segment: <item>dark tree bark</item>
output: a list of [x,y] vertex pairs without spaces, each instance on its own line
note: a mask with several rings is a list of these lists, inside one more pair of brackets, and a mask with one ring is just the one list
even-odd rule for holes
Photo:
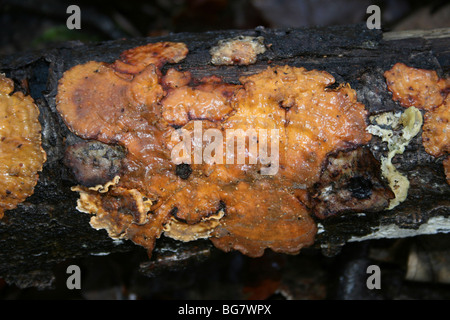
[[[271,65],[288,65],[324,70],[332,74],[338,83],[347,82],[357,91],[358,99],[373,114],[389,111],[405,111],[393,101],[386,87],[383,73],[399,61],[414,67],[436,70],[441,77],[450,72],[450,38],[448,29],[416,34],[385,34],[377,30],[369,30],[364,26],[343,26],[339,27],[286,30],[270,30],[262,28],[245,31],[222,31],[197,34],[185,33],[156,38],[133,39],[90,44],[75,42],[67,43],[57,48],[34,52],[25,52],[0,58],[0,70],[15,81],[17,89],[29,93],[35,100],[40,110],[44,148],[48,158],[33,195],[15,209],[7,212],[0,222],[0,276],[22,287],[35,286],[45,287],[52,281],[55,264],[68,259],[93,254],[144,250],[128,241],[117,242],[110,239],[104,230],[97,231],[89,226],[90,216],[75,210],[78,194],[69,189],[77,184],[71,171],[64,165],[63,158],[67,144],[78,139],[67,128],[56,111],[55,102],[58,81],[64,72],[75,65],[92,60],[113,62],[124,50],[150,42],[177,41],[187,43],[190,53],[180,64],[183,69],[191,71],[195,78],[213,74],[223,77],[226,82],[237,83],[240,76],[256,73]],[[446,222],[450,213],[450,188],[445,179],[441,159],[434,158],[424,151],[420,132],[411,142],[404,153],[394,158],[395,166],[409,178],[411,185],[407,200],[393,210],[364,214],[346,214],[320,221],[320,229],[314,246],[332,256],[347,242],[375,238],[400,237],[450,231],[450,223]],[[239,35],[263,36],[270,49],[258,57],[257,64],[246,66],[214,66],[210,64],[209,48],[222,39],[235,37]],[[191,243],[175,243],[161,237],[156,244],[154,261],[149,261],[148,266],[155,267],[159,250],[169,247],[180,260],[203,255],[205,251],[214,250],[208,240]],[[371,143],[371,150],[378,159],[386,146],[375,136]]]

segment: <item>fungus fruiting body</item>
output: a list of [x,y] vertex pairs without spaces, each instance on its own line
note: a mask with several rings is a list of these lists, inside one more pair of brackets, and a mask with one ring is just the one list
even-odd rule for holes
[[[215,76],[194,80],[189,72],[170,68],[164,74],[161,68],[166,63],[178,63],[187,53],[187,48],[180,42],[148,45],[128,50],[113,64],[89,62],[66,71],[58,86],[57,108],[68,127],[80,137],[123,148],[124,154],[113,167],[117,178],[96,188],[86,184],[77,156],[66,162],[78,175],[79,186],[73,188],[80,193],[78,210],[92,213],[91,226],[107,229],[111,237],[128,239],[145,247],[151,253],[157,238],[164,234],[182,241],[209,238],[215,246],[225,251],[238,250],[250,256],[261,256],[266,249],[293,254],[313,243],[317,229],[312,216],[310,197],[312,190],[316,193],[327,158],[340,150],[354,149],[370,142],[371,134],[366,131],[367,112],[349,85],[341,85],[334,89],[327,88],[336,80],[327,72],[288,66],[274,66],[255,74],[241,77],[238,84],[225,83]],[[359,184],[365,184],[365,180],[354,179],[345,203],[346,210],[362,210],[367,206],[355,204],[349,197],[361,197]],[[371,206],[377,203],[379,208],[386,206],[391,193],[382,191],[381,183],[373,188],[374,196],[365,203]],[[187,152],[180,162],[173,161],[179,150]],[[105,181],[94,174],[88,181]],[[231,145],[225,138],[233,132]],[[339,183],[348,184],[343,175]],[[96,170],[97,174],[104,175],[104,170]],[[326,200],[317,196],[316,203]],[[273,156],[273,162],[262,161]],[[106,169],[111,163],[105,162]]]
[[447,183],[450,184],[450,156],[448,156],[443,162],[445,174],[446,175]]
[[450,97],[447,97],[442,104],[431,111],[425,113],[424,118],[425,119],[423,129],[423,144],[427,152],[436,157],[438,157],[450,153]]
[[[385,72],[386,81],[389,89],[392,92],[394,100],[399,102],[403,107],[408,108],[413,106],[417,108],[425,111],[422,138],[423,144],[426,152],[435,157],[447,156],[450,152],[450,110],[449,106],[450,102],[448,93],[450,92],[450,79],[439,78],[436,72],[431,70],[418,69],[407,66],[402,63],[397,63],[389,70]],[[447,171],[448,160],[444,162],[444,167]]]
[[396,63],[392,68],[384,73],[389,90],[393,93],[393,100],[398,101],[403,107],[407,108],[412,106],[429,111],[442,104],[449,90],[450,82],[448,79],[440,79],[435,71],[415,68],[407,66],[403,63]]
[[13,93],[14,89],[13,81],[0,74],[0,218],[3,217],[5,210],[10,210],[16,208],[18,204],[22,202],[33,193],[39,177],[38,172],[42,170],[44,162],[46,161],[46,155],[41,145],[41,126],[38,119],[39,114],[39,110],[31,97],[25,95],[21,92],[17,92]]
[[215,65],[247,65],[255,63],[257,60],[257,55],[265,52],[266,48],[264,44],[264,38],[260,36],[259,37],[243,36],[239,36],[235,38],[221,40],[210,50],[211,58],[211,63]]

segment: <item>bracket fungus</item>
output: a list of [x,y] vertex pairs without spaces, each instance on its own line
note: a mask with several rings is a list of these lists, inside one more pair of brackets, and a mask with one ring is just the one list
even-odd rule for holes
[[386,81],[389,89],[393,94],[393,99],[399,102],[403,107],[408,108],[413,106],[417,108],[425,111],[422,138],[422,142],[427,153],[435,157],[447,157],[443,162],[445,175],[450,182],[449,168],[450,138],[450,79],[439,78],[436,72],[432,70],[418,69],[408,66],[402,63],[397,63],[389,70],[385,72]]
[[3,217],[5,210],[10,210],[16,208],[18,204],[22,202],[34,192],[34,188],[38,180],[38,172],[42,170],[44,162],[46,161],[46,154],[41,145],[41,126],[38,119],[39,114],[39,110],[31,97],[25,95],[21,92],[17,92],[13,93],[14,89],[13,81],[0,73],[0,191],[0,218]]
[[[372,136],[366,131],[368,111],[357,101],[355,91],[345,84],[334,89],[328,88],[336,80],[327,72],[288,66],[274,66],[256,74],[240,77],[240,84],[225,83],[215,76],[194,80],[189,72],[169,68],[164,75],[161,69],[165,63],[177,63],[187,55],[187,49],[182,43],[156,43],[128,50],[111,64],[90,61],[66,71],[58,84],[57,109],[70,130],[82,138],[93,140],[112,146],[118,145],[125,151],[119,165],[114,165],[116,178],[105,185],[94,187],[86,182],[80,161],[65,161],[77,174],[80,185],[72,189],[80,193],[78,210],[92,214],[91,223],[93,227],[106,229],[111,237],[128,239],[143,246],[151,253],[157,238],[164,234],[184,242],[207,237],[217,247],[225,251],[238,250],[250,256],[261,256],[266,249],[292,254],[313,243],[317,230],[310,207],[311,190],[319,182],[328,156],[342,150],[354,149],[367,144]],[[391,193],[381,191],[381,181],[375,192],[377,197],[366,202],[371,206],[375,203],[385,206]],[[99,179],[88,175],[90,181],[104,181],[105,170],[96,170]],[[173,157],[180,148],[187,152],[179,164]],[[357,189],[361,181],[356,179],[352,188]],[[231,143],[223,139],[233,132]],[[273,162],[265,161],[271,154]]]

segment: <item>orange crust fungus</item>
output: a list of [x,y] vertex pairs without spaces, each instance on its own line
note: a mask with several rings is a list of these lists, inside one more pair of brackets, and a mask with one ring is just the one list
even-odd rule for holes
[[[450,154],[450,96],[448,95],[450,91],[450,79],[445,79],[439,78],[436,72],[431,70],[418,69],[409,67],[402,63],[397,63],[392,69],[385,72],[386,81],[389,89],[393,94],[393,99],[400,102],[403,107],[407,107],[414,106],[425,111],[422,138],[423,144],[427,153],[436,157],[444,156]],[[448,182],[448,159],[444,161],[444,166]]]
[[386,71],[384,75],[389,89],[392,92],[394,101],[398,101],[403,107],[407,108],[412,106],[429,111],[442,104],[449,90],[450,80],[446,79],[440,79],[435,71],[431,70],[419,69],[410,67],[402,63],[396,63],[391,70]]
[[435,157],[439,157],[450,152],[450,97],[447,97],[442,105],[439,106],[433,110],[428,112],[424,115],[423,138],[423,144],[427,152]]
[[249,256],[261,256],[267,247],[274,251],[291,254],[296,254],[302,248],[313,244],[317,228],[306,207],[291,193],[280,188],[274,188],[270,181],[257,181],[252,183],[241,181],[235,187],[224,190],[224,200],[227,205],[227,214],[215,230],[211,239],[215,246],[225,251],[238,250]]
[[17,92],[13,93],[14,89],[13,81],[0,74],[0,191],[0,218],[2,218],[5,210],[10,210],[15,208],[28,197],[33,194],[34,188],[38,180],[38,172],[42,170],[43,165],[46,160],[46,155],[41,146],[41,126],[38,119],[39,111],[33,100],[30,96],[26,96],[21,92]]
[[328,89],[335,81],[334,77],[327,72],[287,66],[278,66],[254,75],[240,78],[244,86],[237,94],[236,113],[225,121],[224,128],[262,128],[269,129],[276,128],[280,130],[280,164],[279,177],[304,187],[310,187],[318,181],[323,162],[330,152],[365,144],[371,140],[371,134],[365,132],[367,112],[362,104],[356,101],[356,92],[347,85],[342,85],[335,89]]
[[218,42],[216,46],[212,47],[210,51],[211,57],[211,63],[215,65],[247,65],[255,63],[257,60],[257,55],[265,52],[266,50],[263,37],[239,36],[234,38],[221,40]]
[[[367,110],[356,99],[356,92],[347,85],[341,85],[334,89],[327,88],[336,80],[327,72],[287,66],[270,67],[260,73],[240,78],[240,84],[227,84],[214,75],[196,81],[189,72],[170,69],[163,75],[160,68],[166,63],[177,63],[185,57],[187,50],[185,44],[165,42],[147,45],[125,51],[115,63],[89,62],[66,71],[58,85],[57,108],[68,127],[82,138],[96,140],[109,145],[120,145],[126,152],[119,165],[115,162],[117,177],[107,183],[96,186],[82,185],[72,188],[80,193],[78,210],[94,214],[90,222],[93,227],[106,229],[111,237],[128,239],[147,248],[150,255],[156,239],[163,235],[184,241],[208,238],[219,248],[226,251],[238,250],[250,256],[261,256],[266,249],[292,254],[298,253],[301,248],[312,244],[317,230],[309,206],[310,190],[319,180],[327,157],[331,153],[367,144],[372,137],[366,130]],[[252,149],[250,138],[246,140],[247,129],[277,131],[277,138],[270,137],[267,141],[278,141],[279,147],[269,146],[268,153],[279,153],[279,163],[262,162],[261,154],[255,155],[256,163],[250,163],[251,152],[262,149],[263,137],[251,140],[260,148]],[[214,152],[213,161],[196,161],[195,149],[205,151],[214,139],[216,147],[223,146],[223,154]],[[227,149],[226,136],[231,130],[245,142],[240,148]],[[190,154],[179,164],[172,157],[180,144],[188,142],[186,149]],[[76,157],[66,163],[75,170],[79,163]],[[237,163],[239,149],[245,156],[245,163]],[[195,133],[199,126],[204,131],[199,140]],[[274,169],[271,174],[262,174],[263,169]],[[89,181],[103,181],[92,176]],[[226,162],[231,155],[235,162]],[[216,140],[219,135],[225,139]]]
[[158,70],[166,63],[177,63],[184,59],[188,52],[186,45],[182,43],[166,42],[158,42],[149,44],[124,51],[120,56],[121,57],[112,64],[113,69],[123,74],[138,74],[149,65],[154,65]]

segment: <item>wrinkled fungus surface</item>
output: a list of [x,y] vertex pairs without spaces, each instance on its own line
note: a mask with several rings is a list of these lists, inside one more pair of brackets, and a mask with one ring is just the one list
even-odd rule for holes
[[42,170],[43,164],[46,159],[46,155],[41,146],[41,126],[38,119],[39,111],[32,98],[20,92],[13,93],[14,89],[13,81],[0,74],[0,218],[3,217],[5,210],[10,210],[15,208],[28,197],[33,194],[34,188],[38,179],[38,172]]
[[402,106],[407,108],[412,106],[429,111],[441,105],[449,91],[450,81],[447,79],[440,79],[435,71],[431,70],[419,69],[410,67],[402,63],[396,63],[393,68],[385,72],[385,76],[388,88],[393,94],[393,100],[398,101]]
[[[371,136],[366,130],[367,110],[357,101],[355,91],[348,85],[341,85],[334,89],[327,88],[336,80],[327,72],[287,66],[273,66],[259,73],[240,78],[240,84],[229,84],[214,76],[194,80],[189,72],[171,68],[163,75],[161,69],[165,63],[178,63],[187,53],[186,47],[179,43],[159,43],[126,50],[115,63],[89,62],[66,71],[59,83],[56,107],[69,128],[82,138],[96,140],[108,145],[118,145],[125,150],[125,156],[114,165],[116,177],[105,184],[94,187],[85,183],[81,167],[84,153],[77,151],[67,163],[77,173],[80,185],[72,189],[80,193],[77,209],[92,214],[91,226],[106,229],[111,237],[128,239],[147,248],[150,254],[157,238],[163,234],[183,242],[207,237],[219,248],[226,251],[238,250],[250,256],[261,256],[266,249],[293,254],[313,243],[317,229],[309,209],[310,189],[319,182],[328,155],[339,150],[352,149],[370,142]],[[104,170],[97,170],[89,176],[89,181],[104,181]],[[358,181],[354,181],[354,195],[358,195]],[[228,144],[226,137],[231,131],[233,140]],[[173,154],[183,156],[180,162],[174,160]],[[106,168],[110,168],[110,162],[104,161]],[[212,145],[216,147],[213,152],[209,149]],[[103,175],[97,180],[95,174]]]
[[446,175],[447,183],[450,184],[450,156],[446,158],[443,162],[445,174]]
[[89,141],[87,142],[80,142],[70,146],[66,150],[64,160],[65,164],[73,169],[73,173],[76,179],[85,186],[92,187],[105,184],[113,179],[117,175],[121,165],[121,161],[125,156],[124,150],[119,146],[109,145],[96,141]]
[[413,68],[401,63],[397,63],[392,69],[385,72],[386,81],[389,89],[393,94],[393,99],[397,101],[404,107],[409,107],[414,106],[425,111],[422,138],[423,144],[427,153],[436,157],[447,155],[450,151],[450,99],[449,95],[450,89],[450,79],[440,79],[435,71]]
[[442,105],[431,111],[426,113],[424,116],[423,136],[423,144],[427,152],[433,156],[438,157],[450,153],[450,97],[447,97]]

